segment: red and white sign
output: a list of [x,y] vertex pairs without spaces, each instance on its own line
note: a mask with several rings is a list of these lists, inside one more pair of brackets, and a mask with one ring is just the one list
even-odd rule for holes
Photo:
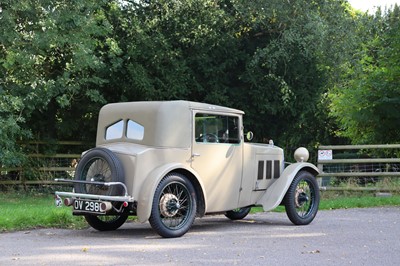
[[319,150],[318,153],[318,160],[331,160],[333,159],[332,150]]

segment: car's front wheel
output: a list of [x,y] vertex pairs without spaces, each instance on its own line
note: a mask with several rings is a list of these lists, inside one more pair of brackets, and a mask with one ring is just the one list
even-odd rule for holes
[[160,235],[166,238],[179,237],[185,234],[191,227],[195,219],[197,209],[196,196],[195,190],[188,178],[181,174],[177,173],[170,173],[162,179],[156,189],[152,205],[151,215],[149,221],[153,229]]
[[296,176],[292,182],[286,194],[284,199],[284,203],[287,215],[291,222],[297,225],[306,225],[312,222],[316,215],[318,210],[320,199],[319,191],[317,182],[315,178],[312,174],[307,171],[300,171]]

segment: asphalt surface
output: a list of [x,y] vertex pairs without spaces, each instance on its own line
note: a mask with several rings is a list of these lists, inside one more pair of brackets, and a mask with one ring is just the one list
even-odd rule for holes
[[91,228],[80,230],[41,229],[0,234],[0,265],[204,265],[346,265],[400,265],[400,207],[390,207],[388,208],[378,208],[320,211],[313,223],[307,226],[295,226],[290,223],[285,213],[265,213],[253,214],[240,221],[230,221],[222,215],[198,218],[190,231],[181,238],[169,239],[160,238],[151,228],[148,223],[142,224],[132,222],[124,224],[120,229],[110,232],[98,232]]

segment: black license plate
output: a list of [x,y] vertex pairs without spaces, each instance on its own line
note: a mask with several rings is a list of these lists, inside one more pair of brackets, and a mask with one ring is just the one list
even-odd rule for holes
[[101,210],[100,204],[103,202],[99,201],[87,200],[75,199],[73,207],[74,209],[74,211],[81,212],[99,214],[105,214],[105,212]]

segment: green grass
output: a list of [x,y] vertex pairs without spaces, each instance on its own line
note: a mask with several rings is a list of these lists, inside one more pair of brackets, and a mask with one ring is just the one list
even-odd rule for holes
[[7,193],[3,194],[0,194],[0,231],[22,230],[36,228],[48,228],[52,227],[63,228],[81,228],[87,224],[84,221],[83,217],[73,216],[70,208],[62,207],[64,208],[56,208],[54,202],[54,197],[51,195],[31,195],[12,193]]
[[386,206],[400,206],[400,196],[383,197],[367,196],[360,196],[358,197],[341,197],[326,199],[322,199],[320,203],[320,209],[323,210],[341,209],[354,208],[377,207]]
[[[55,207],[53,195],[45,194],[27,194],[11,192],[12,193],[0,193],[0,232],[19,230],[27,230],[37,228],[70,228],[75,229],[87,227],[85,220],[80,216],[73,216],[70,207],[63,207],[59,208]],[[400,195],[393,195],[390,197],[376,197],[372,195],[359,195],[355,196],[331,194],[323,193],[320,205],[320,210],[327,210],[349,208],[359,208],[385,206],[400,206]],[[252,213],[262,211],[262,207],[252,208]],[[280,206],[274,211],[284,211],[284,207]]]

